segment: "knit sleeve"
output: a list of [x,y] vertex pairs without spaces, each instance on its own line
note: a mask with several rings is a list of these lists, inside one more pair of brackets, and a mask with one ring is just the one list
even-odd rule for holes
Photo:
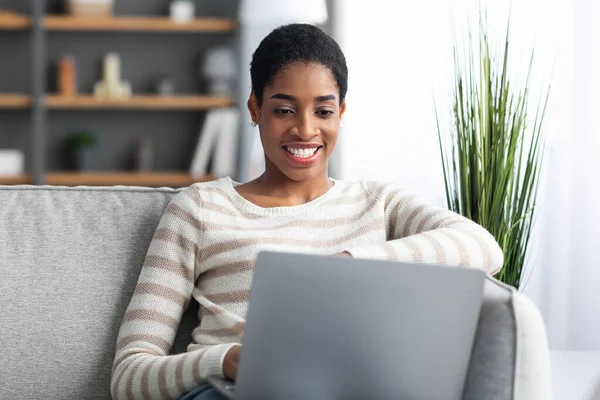
[[404,190],[394,185],[388,185],[380,191],[379,200],[383,205],[388,241],[384,243],[368,245],[347,250],[353,257],[387,259],[408,262],[416,262],[451,265],[482,269],[495,275],[503,266],[503,256],[502,251],[494,238],[486,229],[466,218],[448,210],[432,204],[415,194]]
[[153,236],[132,297],[122,321],[117,341],[111,381],[111,392],[114,399],[145,398],[150,399],[178,398],[184,393],[200,385],[208,375],[222,375],[222,364],[224,356],[234,344],[203,346],[194,351],[172,356],[169,355],[184,312],[191,298],[195,280],[203,230],[201,224],[201,205],[198,189],[192,186],[176,196],[167,207]]

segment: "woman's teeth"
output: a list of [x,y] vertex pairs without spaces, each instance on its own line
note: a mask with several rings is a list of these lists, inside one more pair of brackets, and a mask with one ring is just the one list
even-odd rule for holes
[[312,156],[318,150],[318,146],[317,148],[307,149],[297,149],[289,147],[285,147],[286,151],[287,151],[296,157],[301,158],[307,158]]

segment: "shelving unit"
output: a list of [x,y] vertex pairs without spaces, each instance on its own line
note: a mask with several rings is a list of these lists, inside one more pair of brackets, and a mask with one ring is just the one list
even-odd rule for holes
[[101,110],[115,110],[184,111],[199,112],[214,108],[233,106],[235,102],[231,98],[197,94],[180,94],[169,96],[134,94],[131,98],[114,100],[101,100],[89,93],[68,97],[46,92],[46,80],[48,76],[47,35],[53,32],[73,33],[79,32],[182,33],[227,33],[237,31],[237,22],[226,18],[200,18],[184,23],[177,23],[166,17],[123,16],[105,17],[76,17],[65,15],[45,14],[45,1],[31,0],[32,16],[0,11],[0,31],[31,31],[31,93],[0,93],[0,110],[27,110],[31,112],[31,146],[32,168],[29,174],[14,176],[0,176],[0,185],[41,184],[72,186],[81,185],[99,186],[112,185],[165,186],[179,187],[214,179],[210,176],[202,177],[192,177],[186,171],[156,172],[109,171],[103,172],[64,172],[47,170],[47,113],[52,111],[71,112]]

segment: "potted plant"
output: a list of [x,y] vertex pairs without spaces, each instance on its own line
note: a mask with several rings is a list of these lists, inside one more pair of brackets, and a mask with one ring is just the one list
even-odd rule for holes
[[495,278],[517,288],[521,286],[535,214],[537,193],[544,152],[542,128],[550,91],[549,86],[544,88],[542,95],[532,109],[530,99],[530,78],[532,69],[533,51],[529,65],[521,79],[515,80],[508,70],[512,60],[508,26],[505,38],[498,48],[491,48],[485,16],[480,14],[478,32],[470,35],[462,47],[456,41],[454,48],[454,77],[453,124],[449,144],[444,140],[436,108],[438,134],[448,208],[476,222],[485,228],[496,238],[504,253],[504,266]]
[[72,134],[69,138],[69,147],[72,165],[75,170],[83,171],[92,169],[93,161],[93,157],[96,149],[97,143],[96,137],[92,133],[86,132],[78,132]]

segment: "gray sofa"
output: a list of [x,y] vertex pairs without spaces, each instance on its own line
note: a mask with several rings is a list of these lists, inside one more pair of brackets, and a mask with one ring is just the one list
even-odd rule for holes
[[[164,209],[179,190],[124,187],[102,188],[21,187],[0,187],[0,399],[110,399],[110,375],[119,325],[134,288],[148,245]],[[470,400],[544,400],[550,398],[550,376],[547,344],[544,326],[536,307],[523,296],[490,278],[486,284],[485,297],[473,351],[464,398]],[[172,353],[183,352],[196,321],[197,303],[187,310]]]

